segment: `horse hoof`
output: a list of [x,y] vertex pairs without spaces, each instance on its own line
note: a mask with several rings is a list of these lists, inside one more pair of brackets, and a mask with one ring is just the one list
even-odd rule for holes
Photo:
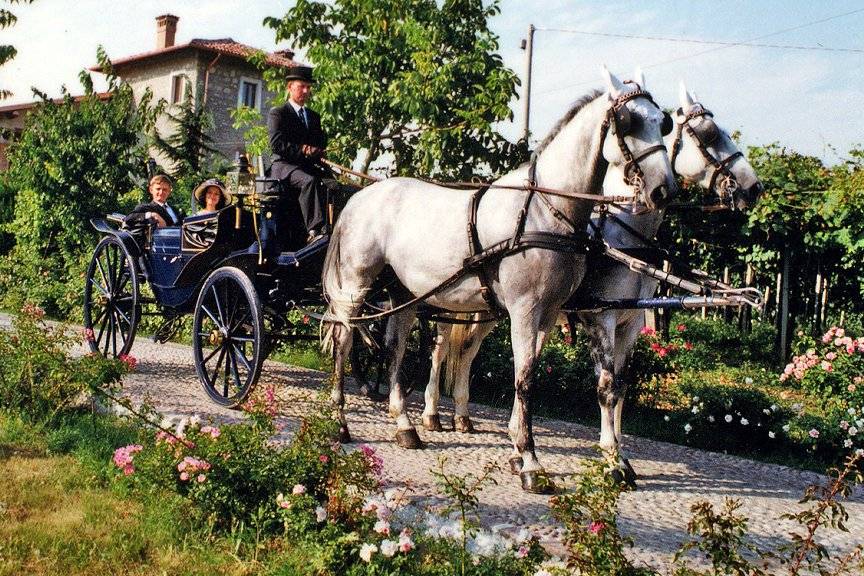
[[635,487],[636,480],[638,479],[638,476],[628,459],[624,458],[622,462],[623,469],[625,481],[628,485]]
[[341,444],[345,444],[352,443],[352,439],[350,434],[346,425],[340,425],[338,436],[338,440]]
[[636,489],[635,474],[631,477],[631,476],[626,469],[614,468],[609,473],[615,483],[620,485],[624,485],[631,489]]
[[365,385],[360,387],[360,391],[361,395],[371,400],[376,402],[380,402],[384,401],[388,399],[388,395],[383,394]]
[[440,420],[440,416],[437,414],[432,415],[423,415],[423,424],[424,428],[428,431],[433,431],[440,432],[444,430]]
[[551,494],[555,492],[555,485],[542,470],[537,470],[519,473],[523,491],[537,494]]
[[458,416],[454,416],[454,429],[459,432],[464,433],[474,433],[475,430],[469,416],[460,416],[456,415]]
[[425,447],[425,443],[421,441],[415,427],[407,430],[398,430],[396,434],[396,441],[399,446],[406,449],[420,449]]
[[520,475],[523,464],[523,460],[521,456],[514,456],[509,459],[509,464],[512,475]]

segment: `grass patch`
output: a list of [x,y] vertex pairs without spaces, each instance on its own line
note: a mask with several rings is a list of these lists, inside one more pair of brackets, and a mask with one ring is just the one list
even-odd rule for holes
[[[48,448],[51,440],[37,441],[33,434],[23,433],[27,426],[19,420],[3,416],[0,420],[0,475],[3,479],[3,490],[0,496],[0,576],[58,574],[94,575],[115,574],[170,574],[209,575],[214,573],[240,575],[258,572],[258,564],[237,559],[230,540],[211,538],[187,522],[185,505],[178,499],[161,494],[135,499],[107,488],[91,465],[79,462],[78,457],[89,455],[94,459],[97,452],[90,449],[99,442],[107,442],[105,437],[76,444],[75,456],[51,454]],[[77,421],[67,429],[73,435],[84,430],[83,421]],[[121,435],[129,432],[120,427],[116,434]],[[106,458],[100,465],[106,470],[108,462]]]

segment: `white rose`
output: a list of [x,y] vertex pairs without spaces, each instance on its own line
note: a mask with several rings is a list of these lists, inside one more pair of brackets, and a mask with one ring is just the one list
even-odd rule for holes
[[749,424],[749,421],[745,418],[742,417],[740,421],[741,425],[745,426]]
[[684,427],[685,433],[689,433],[692,429],[692,427],[688,422]]
[[316,519],[318,523],[325,521],[327,517],[327,514],[326,509],[321,506],[317,506],[315,510],[316,515]]
[[724,419],[727,423],[731,423],[733,419],[733,417],[729,414],[727,414],[724,418]]
[[777,436],[776,435],[773,431],[769,431],[768,434],[769,438],[773,439]]
[[366,562],[370,562],[372,557],[373,553],[377,552],[378,548],[373,544],[364,543],[362,546],[359,553],[360,558]]
[[389,558],[395,555],[399,547],[398,542],[386,539],[381,542],[380,547],[381,554]]

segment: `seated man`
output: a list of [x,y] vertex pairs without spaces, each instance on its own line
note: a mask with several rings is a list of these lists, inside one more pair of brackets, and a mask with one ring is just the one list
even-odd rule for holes
[[160,227],[180,225],[183,215],[169,206],[167,200],[172,191],[172,183],[168,175],[160,174],[150,178],[148,189],[153,201],[139,204],[123,219],[126,226],[136,226],[147,223],[154,224]]
[[296,65],[288,73],[286,88],[289,98],[286,104],[271,109],[268,118],[268,129],[270,145],[273,155],[271,177],[280,180],[283,190],[297,190],[300,209],[308,234],[307,243],[311,243],[328,234],[325,204],[326,192],[322,184],[322,177],[330,173],[319,161],[327,144],[327,137],[321,127],[320,116],[305,107],[314,81],[311,68]]

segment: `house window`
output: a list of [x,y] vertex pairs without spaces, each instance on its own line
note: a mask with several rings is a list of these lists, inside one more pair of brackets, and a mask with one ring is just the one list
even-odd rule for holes
[[171,90],[171,103],[174,104],[180,103],[183,101],[185,94],[186,79],[185,75],[180,74],[171,76],[172,87]]
[[238,106],[247,106],[257,110],[260,108],[261,100],[261,81],[247,78],[241,78],[239,86],[238,102]]

